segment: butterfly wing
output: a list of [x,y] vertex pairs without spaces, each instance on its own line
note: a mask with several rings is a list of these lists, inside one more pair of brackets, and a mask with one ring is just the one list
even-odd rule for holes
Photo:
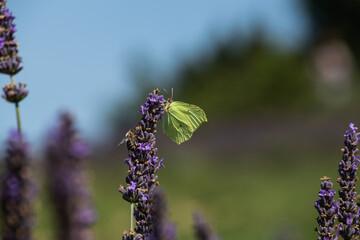
[[190,123],[185,119],[185,121],[184,122],[184,118],[180,118],[179,119],[178,114],[173,114],[174,111],[169,111],[167,115],[166,113],[163,118],[163,130],[166,135],[173,141],[179,145],[180,144],[190,139],[192,135],[192,131],[190,127]]
[[182,102],[178,101],[174,101],[176,102],[171,103],[169,111],[171,111],[175,112],[180,116],[185,119],[185,117],[190,125],[193,133],[202,123],[207,122],[207,118],[205,112],[199,107],[195,105]]
[[207,122],[206,114],[201,108],[195,105],[185,103],[178,101],[170,103],[167,110],[163,120],[163,129],[166,135],[175,142],[179,144],[188,140],[192,137],[193,132],[204,122]]

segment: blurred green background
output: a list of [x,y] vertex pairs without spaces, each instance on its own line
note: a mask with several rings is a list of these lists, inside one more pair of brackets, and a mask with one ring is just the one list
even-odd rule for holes
[[[137,89],[127,102],[121,101],[116,105],[117,112],[102,109],[111,133],[106,141],[96,143],[89,164],[89,169],[99,221],[95,224],[96,238],[110,240],[121,239],[122,231],[129,229],[129,206],[117,191],[119,185],[125,183],[126,166],[123,161],[127,155],[125,146],[116,147],[129,128],[134,127],[140,119],[139,106],[154,88],[174,89],[174,99],[198,105],[207,113],[209,122],[202,125],[189,142],[177,146],[159,131],[157,143],[158,155],[163,158],[166,168],[159,170],[159,182],[167,197],[169,218],[177,224],[179,240],[195,239],[192,223],[193,212],[201,210],[219,237],[230,240],[243,239],[289,240],[315,239],[316,213],[314,204],[320,185],[320,177],[325,175],[337,179],[337,165],[341,158],[340,148],[343,144],[343,135],[350,122],[359,125],[359,78],[360,34],[359,3],[355,1],[319,0],[303,0],[300,4],[308,25],[309,36],[299,46],[292,48],[279,46],[268,40],[261,26],[253,29],[251,35],[245,36],[236,30],[223,33],[221,40],[212,42],[209,46],[193,54],[191,58],[179,62],[173,71],[169,73],[158,67],[140,59],[129,67],[132,72],[132,83]],[[42,186],[36,206],[38,213],[38,224],[34,238],[39,240],[52,239],[55,227],[46,190]],[[34,164],[40,186],[47,180],[40,160]]]

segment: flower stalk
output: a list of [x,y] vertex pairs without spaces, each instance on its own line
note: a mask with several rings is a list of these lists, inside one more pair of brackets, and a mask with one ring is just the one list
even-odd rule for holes
[[201,213],[195,213],[194,216],[194,225],[196,238],[199,240],[220,240],[213,232],[213,231],[209,225],[206,221],[204,217]]
[[24,89],[26,85],[19,82],[19,86],[16,86],[14,79],[14,75],[21,71],[23,67],[21,65],[22,59],[18,55],[18,44],[15,40],[16,25],[12,22],[15,18],[9,10],[6,5],[7,0],[0,0],[0,73],[6,74],[10,76],[11,83],[3,87],[4,92],[5,94],[1,96],[6,100],[10,102],[15,103],[16,114],[17,120],[17,126],[19,134],[19,141],[22,141],[21,123],[20,116],[19,102],[27,96],[28,91]]
[[20,137],[18,131],[12,131],[8,141],[7,154],[5,159],[6,163],[6,172],[2,179],[1,186],[2,184],[1,197],[2,221],[2,231],[1,235],[3,240],[30,240],[34,223],[33,206],[33,202],[36,195],[36,188],[31,179],[31,170],[29,166],[28,151],[28,145],[24,142],[19,141]]
[[358,155],[356,155],[358,151],[357,145],[359,140],[359,134],[357,131],[358,128],[351,123],[350,126],[350,130],[347,130],[345,135],[345,146],[341,150],[343,154],[341,162],[339,163],[339,167],[338,171],[340,176],[337,180],[341,188],[339,191],[339,214],[338,212],[339,230],[340,234],[343,239],[348,240],[352,239],[359,236],[359,225],[358,221],[359,217],[358,212],[358,208],[356,204],[356,196],[357,196],[355,184],[358,179],[357,174],[357,166],[360,160]]
[[133,231],[134,231],[134,206],[135,208],[134,203],[131,203],[130,210],[130,230]]
[[93,206],[91,193],[88,184],[88,178],[86,173],[85,158],[89,152],[89,148],[77,136],[77,132],[74,127],[72,117],[68,114],[62,114],[56,127],[49,135],[47,142],[48,144],[46,151],[49,188],[57,217],[58,231],[57,240],[93,240],[95,237],[92,228],[96,218],[96,214]]
[[17,85],[14,80],[14,75],[18,73],[23,67],[21,65],[22,60],[18,55],[18,45],[15,39],[16,26],[13,22],[15,18],[6,6],[6,0],[0,0],[0,73],[9,75],[11,83],[4,86],[2,97],[7,101],[15,105],[17,124],[17,131],[11,133],[8,143],[6,162],[6,169],[1,183],[2,185],[1,203],[2,213],[2,231],[1,235],[3,240],[30,240],[32,230],[34,223],[33,209],[32,204],[36,194],[35,186],[31,180],[31,170],[29,165],[28,152],[28,145],[23,140],[21,125],[19,104],[28,94],[28,90],[25,89],[26,85],[21,83]]
[[[149,237],[152,231],[153,221],[153,217],[151,214],[151,209],[153,205],[153,194],[156,187],[158,185],[156,172],[163,166],[162,160],[156,156],[157,148],[155,148],[156,141],[155,134],[157,131],[157,122],[161,119],[164,112],[163,108],[164,100],[163,96],[158,96],[159,90],[155,89],[148,97],[145,103],[141,107],[140,111],[142,115],[141,120],[135,129],[131,129],[126,135],[126,143],[128,151],[128,157],[125,161],[129,168],[126,179],[127,187],[120,185],[119,191],[122,193],[123,198],[131,204],[130,209],[135,211],[130,218],[130,232],[124,232],[123,240],[138,239],[145,239]],[[135,218],[136,222],[136,226],[133,230],[133,215]]]
[[322,182],[320,186],[321,188],[318,195],[321,198],[315,201],[315,207],[319,214],[317,221],[320,228],[316,228],[315,231],[319,234],[318,240],[336,240],[340,232],[335,233],[336,226],[335,224],[335,220],[339,211],[338,206],[338,202],[334,199],[335,191],[331,188],[333,188],[333,184],[330,178],[324,176],[321,180]]
[[[21,123],[20,112],[19,105],[19,101],[18,101],[16,102],[15,103],[16,112],[17,122],[17,126],[20,138],[20,141],[22,141],[22,136]],[[11,80],[12,84],[15,84],[14,78],[12,74],[11,76]]]
[[154,203],[151,212],[154,219],[153,231],[152,232],[149,238],[149,240],[175,240],[176,238],[176,226],[172,223],[168,221],[167,216],[166,201],[164,193],[158,190],[156,190],[153,195]]

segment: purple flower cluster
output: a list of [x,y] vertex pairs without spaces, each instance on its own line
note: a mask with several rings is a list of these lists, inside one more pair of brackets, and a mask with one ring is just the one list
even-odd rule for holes
[[15,36],[16,28],[13,22],[15,18],[9,10],[6,5],[7,0],[0,0],[0,72],[6,74],[10,75],[14,75],[20,71],[24,67],[20,66],[22,61],[18,54],[18,44],[15,40]]
[[96,215],[93,205],[90,191],[88,187],[88,180],[85,167],[84,158],[88,155],[89,151],[88,147],[81,140],[76,137],[77,133],[73,125],[73,120],[69,114],[61,114],[59,123],[49,136],[46,152],[48,167],[49,188],[57,216],[58,232],[58,240],[91,240],[95,238],[91,227],[95,221]]
[[154,220],[153,230],[149,238],[149,240],[175,240],[176,238],[176,226],[167,220],[166,207],[166,200],[164,194],[158,190],[156,190],[153,195],[153,199],[154,203],[152,208],[151,211],[152,216]]
[[213,234],[212,230],[201,213],[197,213],[195,214],[194,215],[194,224],[195,232],[197,239],[202,240],[221,240],[217,236]]
[[333,189],[333,184],[330,178],[324,176],[321,180],[323,181],[320,186],[319,197],[321,198],[315,201],[315,207],[319,213],[319,217],[317,217],[317,221],[320,228],[319,229],[315,229],[319,235],[318,240],[337,240],[339,232],[335,233],[335,225],[334,227],[336,215],[338,214],[338,204],[336,200],[334,200],[335,191]]
[[32,228],[34,224],[34,220],[32,203],[36,195],[36,189],[34,184],[31,180],[31,170],[29,166],[28,153],[28,145],[21,141],[17,131],[11,131],[8,143],[6,159],[6,172],[1,181],[1,197],[2,219],[2,231],[1,235],[3,240],[30,240],[31,236]]
[[138,125],[134,130],[130,130],[127,136],[128,158],[125,159],[125,163],[129,166],[128,175],[126,178],[127,187],[120,186],[119,190],[122,194],[124,199],[129,202],[135,204],[135,211],[134,215],[136,222],[135,232],[130,230],[130,233],[125,232],[122,240],[139,239],[144,239],[148,238],[152,231],[152,225],[154,220],[151,214],[151,210],[153,203],[153,195],[156,185],[158,185],[156,172],[162,167],[163,167],[162,160],[156,156],[157,148],[155,148],[156,138],[155,140],[155,135],[157,127],[157,122],[161,119],[164,112],[163,108],[164,100],[163,96],[158,95],[159,91],[157,89],[150,93],[144,105],[141,106],[141,110],[142,118]]
[[339,192],[339,211],[338,215],[339,227],[340,235],[345,239],[351,239],[354,237],[359,235],[359,230],[358,221],[359,217],[358,208],[356,204],[355,199],[357,194],[355,190],[355,183],[358,179],[356,172],[357,170],[357,165],[359,161],[359,156],[356,155],[358,151],[357,145],[359,140],[359,133],[356,132],[357,128],[351,122],[350,126],[350,130],[346,131],[345,138],[345,147],[341,150],[343,154],[341,162],[339,163],[339,167],[338,171],[340,176],[337,180],[341,188]]
[[16,103],[17,103],[24,99],[28,94],[28,90],[25,89],[26,85],[27,84],[22,83],[18,83],[18,88],[15,83],[11,83],[6,85],[3,87],[4,94],[2,96],[3,98],[9,102]]

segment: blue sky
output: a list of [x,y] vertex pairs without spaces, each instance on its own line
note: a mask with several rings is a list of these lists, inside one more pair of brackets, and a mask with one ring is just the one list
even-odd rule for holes
[[[126,103],[136,89],[132,86],[128,68],[133,56],[147,56],[151,62],[167,71],[171,70],[181,58],[188,57],[236,27],[245,34],[250,33],[254,26],[263,25],[272,41],[290,46],[296,45],[306,34],[306,26],[299,7],[295,0],[192,0],[172,1],[158,0],[134,1],[112,0],[95,1],[91,0],[64,1],[34,0],[30,1],[8,0],[8,6],[16,17],[15,21],[18,30],[16,37],[20,45],[19,50],[24,62],[24,69],[15,76],[15,80],[27,83],[30,94],[20,105],[24,131],[32,143],[36,145],[49,127],[53,125],[53,121],[60,110],[69,110],[75,114],[79,128],[83,131],[83,135],[92,139],[103,139],[107,129],[105,114],[112,110],[117,112],[113,103],[119,101]],[[16,123],[14,106],[2,100],[0,104],[1,115],[0,126],[0,142],[4,141],[10,128],[16,128]],[[10,81],[6,75],[0,75],[1,87]]]

